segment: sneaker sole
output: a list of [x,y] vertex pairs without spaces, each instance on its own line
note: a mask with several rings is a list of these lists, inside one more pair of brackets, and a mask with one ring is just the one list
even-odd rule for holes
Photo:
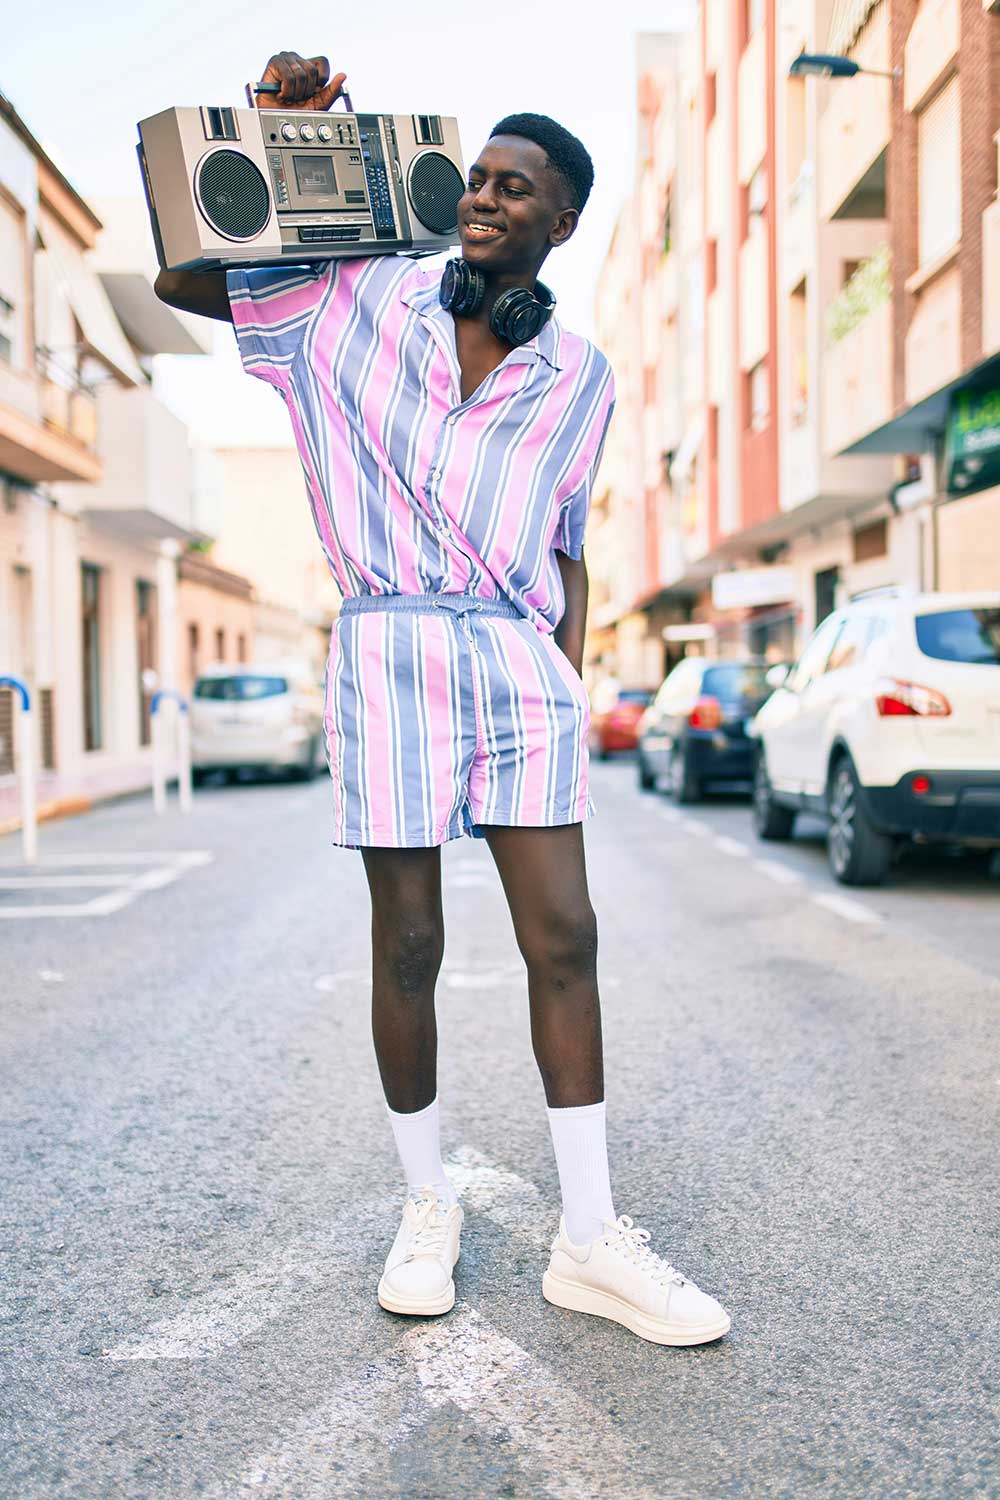
[[454,1306],[456,1295],[453,1279],[437,1298],[429,1299],[404,1299],[395,1294],[385,1285],[384,1281],[380,1281],[377,1293],[378,1301],[382,1308],[395,1314],[406,1316],[435,1316],[449,1312]]
[[544,1298],[555,1306],[600,1317],[617,1322],[645,1340],[669,1346],[690,1346],[713,1341],[722,1337],[730,1330],[731,1320],[727,1313],[714,1324],[696,1325],[679,1325],[650,1317],[612,1294],[563,1280],[547,1270],[543,1277],[542,1289]]

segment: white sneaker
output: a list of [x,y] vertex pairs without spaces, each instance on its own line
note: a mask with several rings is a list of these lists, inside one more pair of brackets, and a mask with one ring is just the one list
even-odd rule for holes
[[387,1258],[377,1294],[381,1307],[398,1314],[427,1316],[445,1313],[455,1304],[455,1287],[452,1273],[460,1255],[460,1238],[463,1216],[460,1205],[447,1208],[429,1186],[419,1199],[409,1198],[404,1207],[400,1228]]
[[648,1248],[649,1232],[634,1226],[630,1217],[621,1215],[615,1224],[605,1224],[603,1236],[582,1247],[573,1245],[567,1237],[563,1220],[553,1245],[549,1266],[543,1278],[543,1296],[554,1305],[615,1320],[646,1340],[669,1345],[693,1345],[718,1339],[728,1332],[732,1321],[721,1305]]

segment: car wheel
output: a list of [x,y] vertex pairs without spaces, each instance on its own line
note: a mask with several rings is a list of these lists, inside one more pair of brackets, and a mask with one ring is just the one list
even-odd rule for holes
[[752,818],[754,829],[761,840],[780,841],[789,839],[793,832],[796,815],[794,811],[777,803],[774,798],[763,754],[759,754],[757,760],[754,777],[752,803]]
[[701,797],[701,789],[700,782],[692,773],[683,745],[675,743],[669,759],[667,776],[670,793],[678,804],[687,805],[697,802]]
[[656,777],[649,769],[643,756],[640,748],[637,753],[638,784],[641,791],[653,791],[656,786]]
[[857,886],[880,884],[891,863],[894,842],[892,838],[880,832],[871,822],[861,800],[858,780],[851,762],[843,757],[834,766],[828,790],[828,808],[830,823],[827,841],[828,859],[834,876],[841,884]]

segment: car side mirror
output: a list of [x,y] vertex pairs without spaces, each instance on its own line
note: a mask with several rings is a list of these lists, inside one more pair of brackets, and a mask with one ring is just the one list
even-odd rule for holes
[[779,663],[771,667],[765,674],[765,682],[773,691],[785,686],[789,686],[788,681],[791,669],[787,664]]

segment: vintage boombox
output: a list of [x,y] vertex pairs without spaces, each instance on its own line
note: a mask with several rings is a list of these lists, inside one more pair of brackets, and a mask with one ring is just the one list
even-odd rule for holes
[[280,108],[183,107],[169,109],[140,122],[137,149],[159,263],[164,270],[206,270],[214,267],[268,265],[338,257],[393,253],[430,254],[457,244],[457,205],[466,185],[456,120],[452,117],[305,111]]

